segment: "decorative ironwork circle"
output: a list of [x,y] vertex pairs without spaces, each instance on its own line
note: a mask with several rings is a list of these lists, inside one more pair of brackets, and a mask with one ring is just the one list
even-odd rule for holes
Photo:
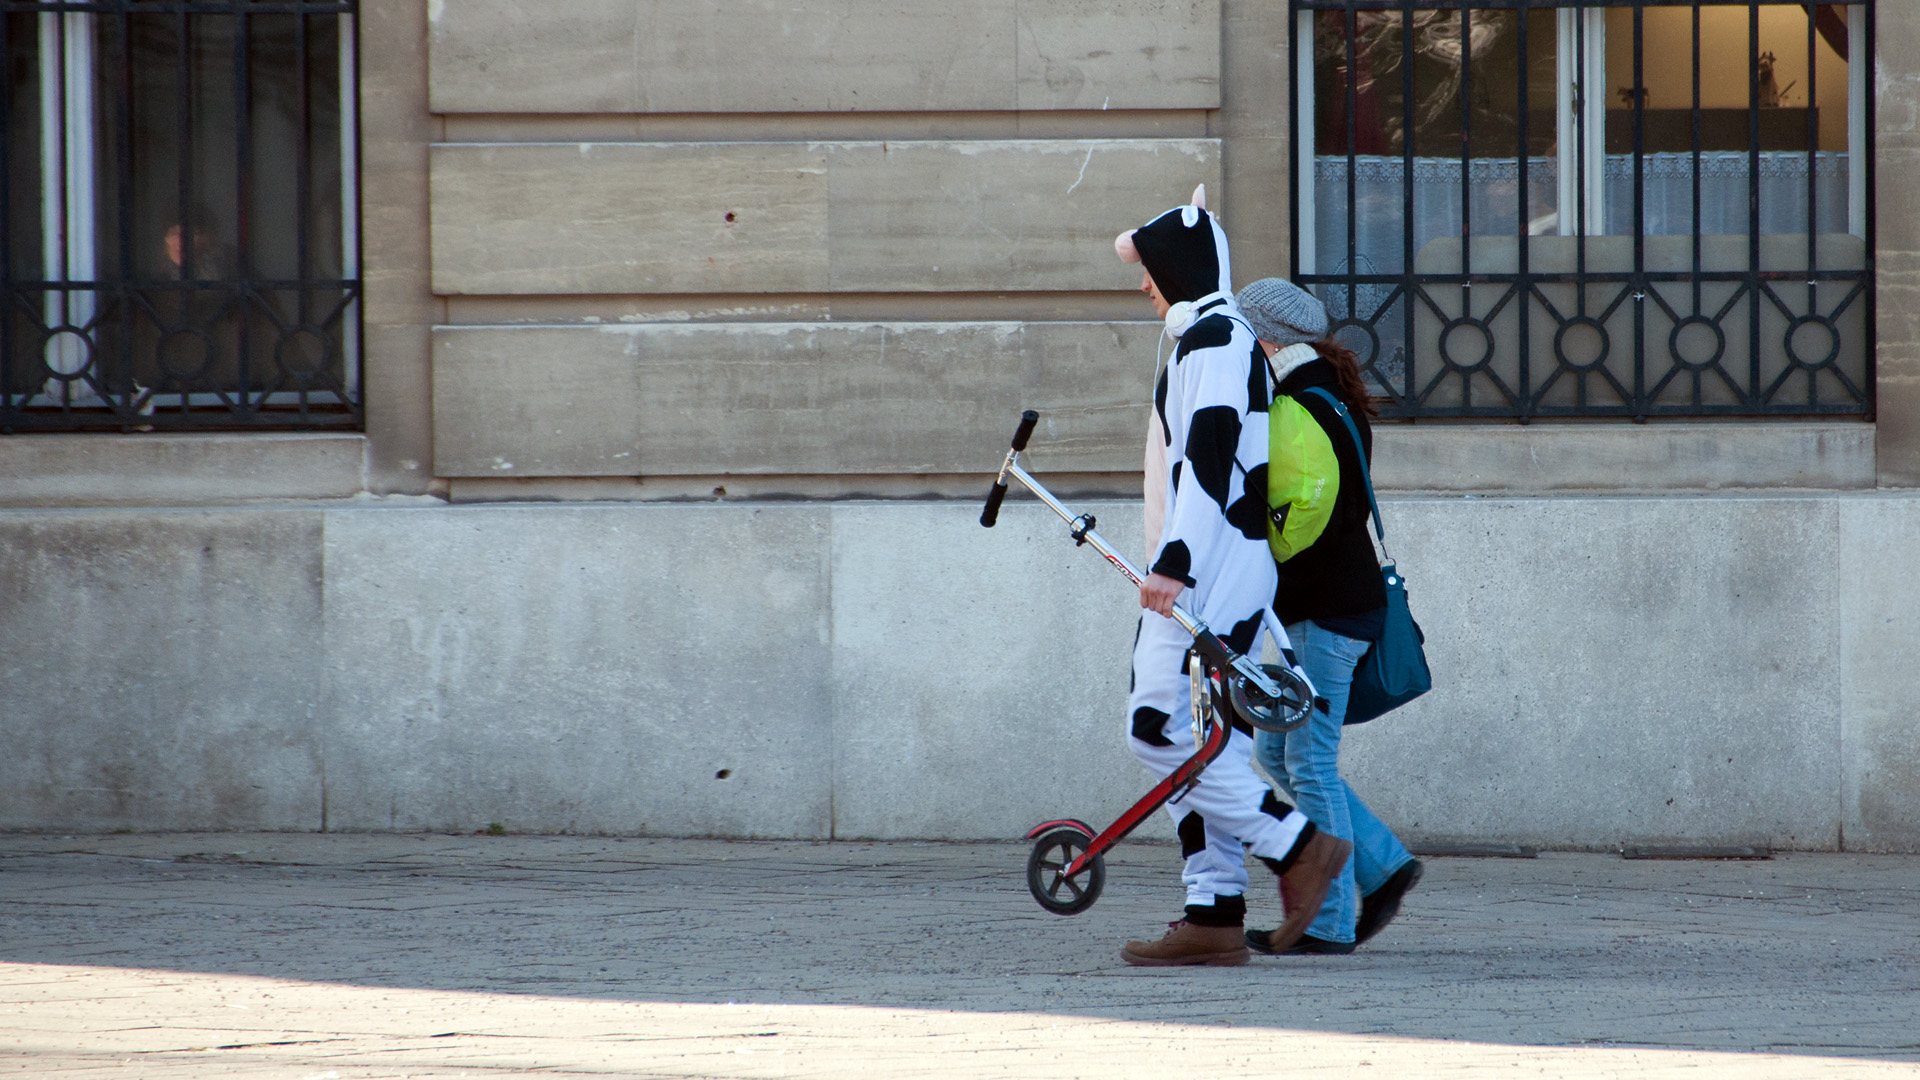
[[1357,351],[1356,364],[1363,368],[1373,363],[1379,357],[1381,344],[1377,331],[1367,323],[1359,320],[1348,319],[1335,322],[1329,329],[1327,334],[1328,340],[1337,340],[1341,332],[1350,328],[1361,332],[1366,338],[1367,349],[1363,352]]
[[[284,335],[276,344],[274,350],[275,361],[285,373],[303,381],[310,380],[322,374],[332,354],[332,342],[322,330],[310,325],[303,325]],[[306,363],[290,362],[296,358],[311,361]],[[303,347],[308,342],[312,342],[313,348]]]
[[[65,382],[73,382],[83,379],[94,366],[94,343],[88,335],[72,324],[64,324],[50,329],[44,340],[42,356],[49,377]],[[56,344],[64,338],[79,340],[85,360],[70,371],[63,371],[53,363],[52,356],[60,350]]]
[[[1719,362],[1725,352],[1727,340],[1724,330],[1716,320],[1703,315],[1693,315],[1676,322],[1669,336],[1669,353],[1677,366],[1694,371],[1702,371]],[[1703,360],[1690,360],[1683,349],[1681,340],[1684,332],[1691,327],[1703,327],[1713,335],[1714,347],[1710,356]]]
[[[1785,337],[1785,345],[1789,359],[1800,367],[1817,367],[1830,364],[1838,359],[1841,349],[1841,338],[1838,329],[1830,318],[1820,315],[1811,314],[1798,317],[1789,324]],[[1805,359],[1798,345],[1799,333],[1803,328],[1817,325],[1826,331],[1829,346],[1825,356],[1815,362]]]
[[[1611,351],[1611,338],[1603,325],[1595,319],[1585,316],[1575,316],[1562,323],[1554,335],[1553,346],[1556,359],[1563,366],[1576,371],[1592,371],[1602,367]],[[1567,351],[1567,337],[1572,331],[1585,328],[1598,337],[1598,347],[1592,359],[1583,361],[1572,358]]]
[[[1449,321],[1442,330],[1439,337],[1439,349],[1442,361],[1452,368],[1467,371],[1483,368],[1490,363],[1494,353],[1494,337],[1483,320],[1462,317]],[[1482,353],[1475,362],[1463,364],[1453,357],[1452,341],[1456,332],[1469,329],[1479,334],[1482,344]]]
[[[169,332],[162,338],[156,351],[161,370],[174,382],[184,384],[203,379],[210,373],[216,358],[216,351],[211,337],[200,329],[183,328]],[[197,359],[189,359],[191,353],[197,346]]]

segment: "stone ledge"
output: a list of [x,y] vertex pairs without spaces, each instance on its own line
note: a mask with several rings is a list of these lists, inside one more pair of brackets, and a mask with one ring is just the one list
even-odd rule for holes
[[1750,490],[1846,491],[1875,488],[1875,427],[1864,422],[1734,422],[1721,423],[1532,425],[1381,424],[1375,434],[1379,466],[1375,484],[1382,491],[1412,493],[1530,495],[1549,494],[1616,494]]
[[357,433],[210,433],[202,434],[37,434],[0,437],[0,507],[225,505],[295,499],[346,499],[364,491],[365,436]]

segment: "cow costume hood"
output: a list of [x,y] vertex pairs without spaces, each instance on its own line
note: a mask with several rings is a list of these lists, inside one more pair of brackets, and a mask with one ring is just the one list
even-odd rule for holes
[[1190,204],[1170,209],[1143,226],[1119,235],[1114,246],[1123,262],[1143,264],[1168,304],[1187,303],[1199,307],[1218,293],[1231,298],[1231,275],[1227,240],[1215,217],[1205,208],[1205,187],[1196,187]]

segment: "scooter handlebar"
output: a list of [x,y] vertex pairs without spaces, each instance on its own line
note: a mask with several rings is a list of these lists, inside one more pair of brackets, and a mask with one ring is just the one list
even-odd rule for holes
[[1024,451],[1039,418],[1038,412],[1034,410],[1024,410],[1020,422],[1012,439],[1011,448],[1015,453]]
[[[1009,488],[1005,480],[1006,471],[1004,466],[987,497],[980,520],[981,525],[988,528],[995,526],[1000,508]],[[1040,415],[1034,410],[1024,410],[1011,443],[1011,451],[1007,458],[1010,463],[1014,454],[1024,451]]]
[[986,500],[980,520],[981,525],[988,528],[994,527],[997,522],[997,516],[1002,502],[1008,490],[1008,486],[1004,483],[996,482],[992,487]]

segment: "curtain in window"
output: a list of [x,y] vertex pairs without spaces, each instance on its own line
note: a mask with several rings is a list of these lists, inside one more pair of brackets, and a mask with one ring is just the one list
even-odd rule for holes
[[[1463,177],[1460,159],[1417,157],[1413,160],[1411,229],[1415,256],[1436,238],[1462,236],[1469,215],[1474,236],[1559,233],[1553,206],[1558,183],[1555,157],[1532,157],[1527,162],[1528,218],[1523,229],[1517,195],[1521,168],[1516,160],[1472,159]],[[1323,154],[1316,160],[1316,274],[1397,274],[1404,271],[1406,207],[1404,158],[1370,155],[1356,158],[1353,225],[1356,233],[1353,259],[1348,254],[1348,158]],[[1810,167],[1813,173],[1814,232],[1845,233],[1848,227],[1849,165],[1845,152],[1806,152],[1764,152],[1759,155],[1760,231],[1763,235],[1806,233]],[[1701,234],[1747,236],[1751,159],[1745,152],[1713,152],[1700,154]],[[1655,153],[1644,156],[1644,232],[1648,235],[1688,235],[1694,231],[1693,154]],[[1604,165],[1607,235],[1632,235],[1634,164],[1630,155],[1608,155]],[[1689,267],[1648,267],[1657,270],[1685,270]]]

